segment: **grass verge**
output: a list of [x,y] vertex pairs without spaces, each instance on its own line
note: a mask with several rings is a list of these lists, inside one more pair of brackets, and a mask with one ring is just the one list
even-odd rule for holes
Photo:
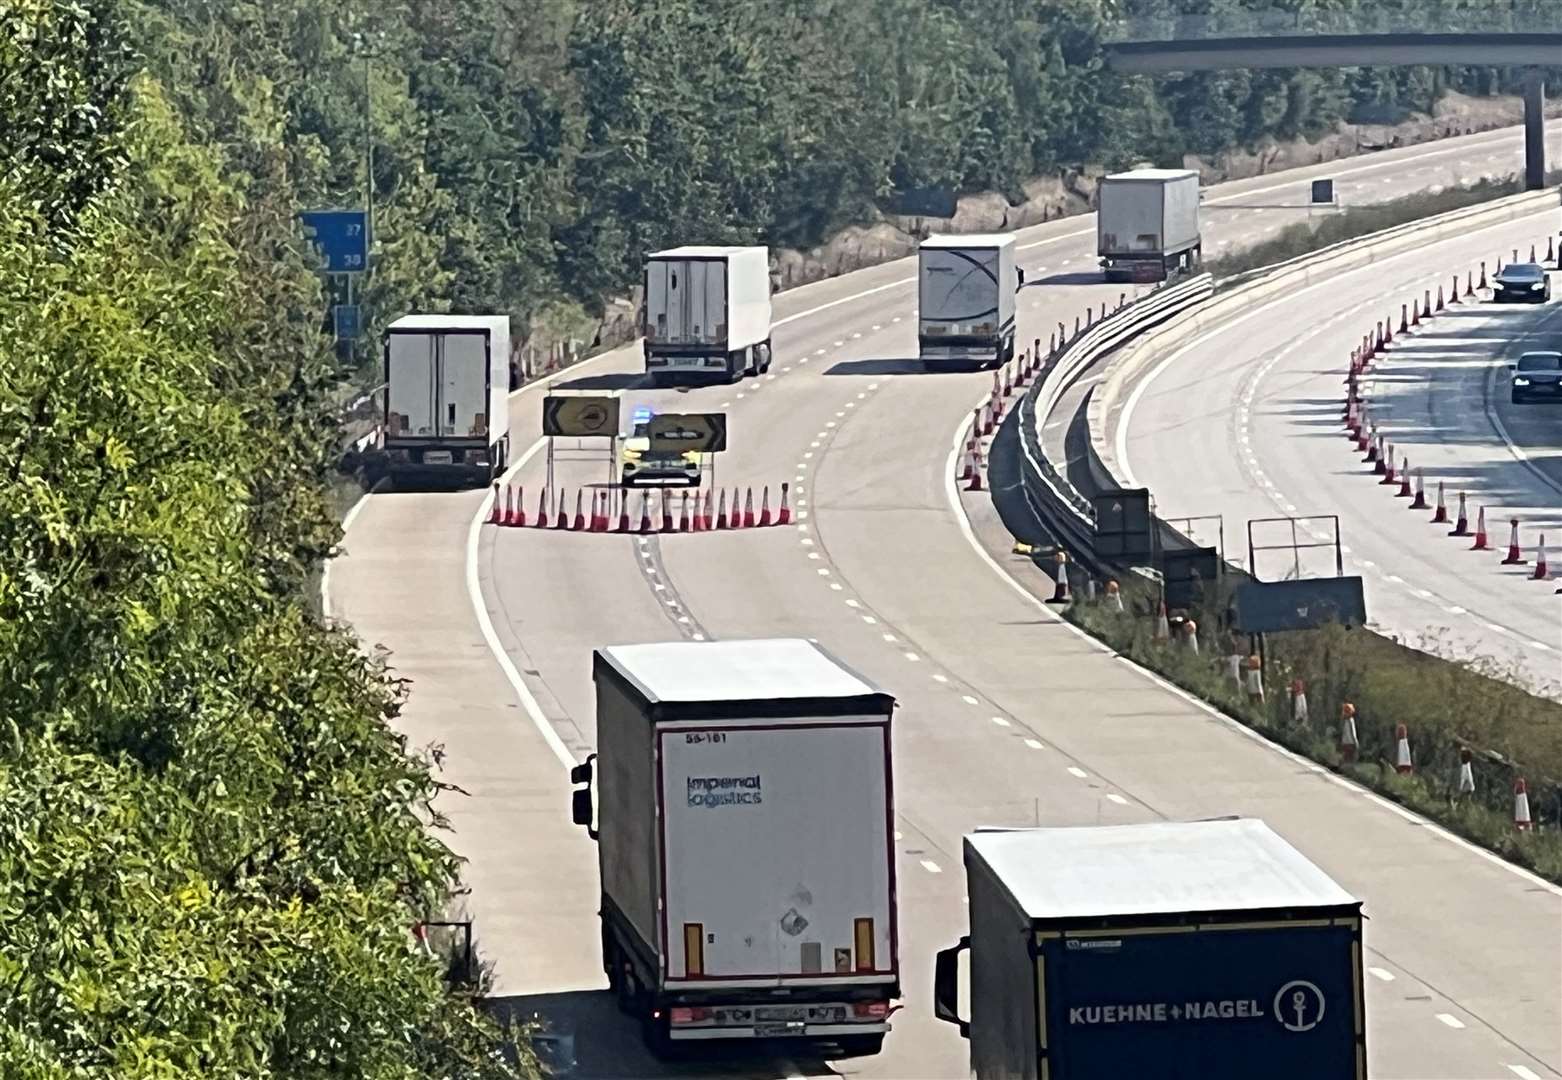
[[[1253,702],[1230,675],[1226,656],[1239,647],[1223,635],[1201,633],[1202,655],[1154,640],[1156,595],[1129,585],[1123,590],[1127,610],[1119,614],[1103,604],[1070,606],[1066,617],[1104,643],[1278,743],[1409,808],[1550,881],[1562,882],[1562,704],[1535,696],[1509,680],[1495,661],[1483,657],[1458,664],[1414,650],[1366,630],[1334,626],[1267,637],[1263,702]],[[1338,747],[1342,705],[1354,704],[1360,749],[1357,761],[1346,762]],[[1520,833],[1513,824],[1514,781],[1524,778],[1536,829]],[[1415,763],[1414,774],[1401,776],[1393,767],[1398,724],[1406,725]],[[1216,627],[1226,606],[1223,597],[1187,614],[1201,627]],[[1308,718],[1294,720],[1288,688],[1294,678],[1305,682]],[[1457,791],[1462,750],[1469,751],[1476,792],[1462,795]]]
[[[1203,268],[1219,279],[1228,279],[1319,250],[1325,247],[1425,218],[1524,192],[1522,178],[1515,176],[1450,187],[1436,193],[1424,192],[1385,202],[1333,212],[1322,211],[1323,216],[1289,226],[1274,237],[1256,245],[1206,262]],[[1562,171],[1553,171],[1547,178],[1548,186],[1562,182]]]

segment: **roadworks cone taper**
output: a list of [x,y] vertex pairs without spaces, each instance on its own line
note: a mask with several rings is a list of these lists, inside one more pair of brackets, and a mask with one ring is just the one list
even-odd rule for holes
[[1491,550],[1487,531],[1484,506],[1478,509],[1476,528],[1472,550],[1478,551]]
[[1522,565],[1527,561],[1522,558],[1519,533],[1519,522],[1516,518],[1510,520],[1510,540],[1507,553],[1501,564],[1505,565]]
[[1537,549],[1537,556],[1534,570],[1531,576],[1533,580],[1548,580],[1550,576],[1547,563],[1544,534],[1540,534]]
[[1340,730],[1337,747],[1343,761],[1349,763],[1357,760],[1359,745],[1356,723],[1356,711],[1354,705],[1348,702],[1342,705],[1341,712]]
[[1396,727],[1395,770],[1401,775],[1410,775],[1414,770],[1406,724],[1400,723]]
[[1432,523],[1447,523],[1447,508],[1445,500],[1444,482],[1438,481],[1436,506]]

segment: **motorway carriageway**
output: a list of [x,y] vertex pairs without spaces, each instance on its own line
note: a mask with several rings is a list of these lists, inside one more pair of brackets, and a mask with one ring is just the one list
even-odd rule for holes
[[[687,536],[624,537],[484,527],[485,493],[376,493],[356,506],[328,585],[329,610],[391,653],[394,670],[414,682],[400,725],[414,745],[443,744],[446,778],[470,794],[445,805],[468,866],[469,908],[498,993],[574,1032],[581,1075],[964,1077],[966,1045],[930,1012],[931,954],[966,930],[959,836],[978,825],[1094,824],[1246,814],[1262,817],[1368,903],[1370,1049],[1375,1077],[1438,1078],[1562,1076],[1562,1029],[1556,997],[1559,891],[1263,743],[1073,632],[1033,598],[1039,577],[1008,557],[984,499],[965,505],[951,480],[961,425],[992,380],[990,374],[921,374],[915,355],[913,262],[904,260],[778,295],[773,378],[687,392],[631,389],[629,400],[662,410],[727,411],[731,446],[718,465],[723,486],[793,483],[794,527]],[[828,1062],[798,1056],[660,1065],[643,1053],[635,1027],[601,993],[595,847],[569,821],[566,764],[594,745],[590,652],[597,645],[698,635],[813,637],[900,698],[896,746],[903,1006],[880,1056]],[[1306,211],[1232,210],[1245,204],[1302,203],[1311,177],[1334,175],[1348,203],[1518,167],[1520,137],[1508,130],[1211,188],[1206,223],[1212,247],[1248,243]],[[1026,343],[1123,290],[1097,283],[1089,218],[1056,221],[1021,233],[1020,340]],[[513,395],[514,475],[533,504],[543,475],[538,387]],[[638,349],[610,352],[553,381],[576,389],[637,387]],[[559,461],[558,482],[572,489],[606,476],[603,458]]]
[[[1562,548],[1562,463],[1557,456],[1559,421],[1555,406],[1510,404],[1507,364],[1525,349],[1554,348],[1562,333],[1562,307],[1463,302],[1396,340],[1365,377],[1373,416],[1399,458],[1424,471],[1429,504],[1442,480],[1453,516],[1459,490],[1467,491],[1470,526],[1483,505],[1494,552],[1473,553],[1470,539],[1454,538],[1380,483],[1342,432],[1343,373],[1362,333],[1403,301],[1448,284],[1485,260],[1489,271],[1537,241],[1541,254],[1560,223],[1557,206],[1525,218],[1430,245],[1301,289],[1189,342],[1138,381],[1111,433],[1132,484],[1149,485],[1165,515],[1223,514],[1230,557],[1246,563],[1244,522],[1265,517],[1339,513],[1347,572],[1364,575],[1373,628],[1451,658],[1486,656],[1521,671],[1524,681],[1554,696],[1562,694],[1562,604],[1551,586],[1529,579],[1540,533]],[[1520,519],[1527,566],[1502,566],[1511,518]],[[1333,550],[1302,552],[1302,576],[1333,573]],[[1276,580],[1292,567],[1289,553],[1271,552],[1259,560],[1259,577]],[[1333,529],[1319,521],[1308,540],[1329,536]]]

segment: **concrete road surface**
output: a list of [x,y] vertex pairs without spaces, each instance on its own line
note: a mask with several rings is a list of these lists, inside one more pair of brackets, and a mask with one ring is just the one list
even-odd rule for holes
[[[915,363],[913,264],[906,260],[779,295],[772,377],[682,393],[640,389],[635,349],[604,355],[559,382],[619,388],[654,407],[728,412],[732,434],[715,479],[723,488],[791,484],[793,527],[646,538],[482,526],[483,492],[376,494],[359,505],[330,578],[330,606],[414,682],[402,725],[414,741],[444,744],[446,776],[469,794],[449,801],[454,847],[466,856],[480,946],[517,1012],[540,1012],[575,1032],[582,1076],[966,1076],[965,1044],[930,1014],[931,955],[966,930],[959,836],[977,825],[1125,822],[1236,813],[1260,815],[1366,901],[1368,913],[1370,1053],[1375,1077],[1441,1078],[1562,1076],[1562,1017],[1556,1002],[1562,908],[1556,890],[1261,742],[1074,633],[1035,601],[1025,566],[1009,567],[986,501],[964,505],[950,478],[960,426],[992,376],[923,374]],[[904,1006],[880,1056],[822,1062],[793,1047],[765,1048],[750,1057],[655,1064],[602,992],[594,847],[569,821],[566,766],[594,744],[590,649],[606,643],[694,637],[811,636],[895,693]],[[1335,175],[1349,199],[1387,196],[1491,169],[1517,169],[1519,137],[1508,131],[1226,186],[1209,193],[1215,205],[1300,203],[1312,175]],[[1021,341],[1027,342],[1122,291],[1094,283],[1091,222],[1076,218],[1022,233]],[[540,430],[540,393],[513,397],[517,482],[535,502],[547,455],[527,437]],[[1212,241],[1247,244],[1274,228],[1276,210],[1206,215]],[[576,452],[555,455],[554,486],[571,490],[606,478],[608,462]]]

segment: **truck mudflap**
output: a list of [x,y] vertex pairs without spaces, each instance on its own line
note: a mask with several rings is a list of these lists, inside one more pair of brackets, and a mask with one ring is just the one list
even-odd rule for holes
[[967,934],[955,945],[937,952],[935,958],[934,993],[934,1013],[936,1019],[956,1025],[962,1038],[970,1039],[970,1023],[958,1014],[959,986],[959,954],[970,950],[971,938]]

